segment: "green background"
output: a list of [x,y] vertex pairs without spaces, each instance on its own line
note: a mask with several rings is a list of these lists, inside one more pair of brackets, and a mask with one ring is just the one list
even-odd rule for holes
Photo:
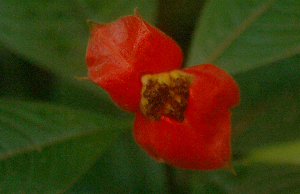
[[[300,193],[300,21],[300,0],[226,0],[222,1],[214,0],[207,1],[195,0],[112,0],[108,1],[92,0],[71,1],[45,0],[38,1],[28,0],[2,0],[0,8],[0,176],[0,193],[196,193]],[[134,142],[131,132],[134,115],[122,111],[112,103],[104,90],[89,81],[80,81],[75,77],[87,77],[85,52],[89,34],[86,19],[104,23],[111,22],[123,16],[133,14],[135,8],[146,21],[156,26],[177,41],[184,53],[185,67],[208,62],[217,65],[230,73],[238,82],[241,92],[241,104],[232,110],[232,160],[237,176],[223,170],[211,171],[191,171],[174,168],[164,164],[158,164],[143,152]]]

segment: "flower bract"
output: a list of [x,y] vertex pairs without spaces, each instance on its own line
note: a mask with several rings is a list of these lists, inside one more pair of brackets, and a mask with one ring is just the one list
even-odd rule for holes
[[136,16],[127,16],[108,24],[91,24],[91,35],[88,45],[86,58],[90,79],[107,91],[111,98],[117,105],[125,110],[136,114],[133,129],[133,134],[136,141],[144,151],[159,162],[165,162],[178,168],[208,170],[226,168],[230,168],[231,149],[230,145],[231,131],[231,113],[229,109],[239,103],[240,96],[238,86],[232,77],[223,70],[212,64],[203,64],[181,69],[182,61],[182,51],[173,40],[161,31],[147,23],[136,13]]

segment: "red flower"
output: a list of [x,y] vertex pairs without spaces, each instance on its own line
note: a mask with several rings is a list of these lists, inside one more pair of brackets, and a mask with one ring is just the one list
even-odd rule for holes
[[191,169],[200,169],[205,170],[223,168],[229,168],[231,151],[230,144],[231,127],[230,118],[231,114],[229,109],[239,103],[239,89],[233,78],[223,70],[211,64],[204,64],[186,68],[179,70],[182,62],[182,54],[180,49],[174,41],[162,32],[145,22],[137,13],[136,16],[127,16],[109,24],[93,24],[91,28],[91,37],[88,45],[86,58],[90,77],[94,82],[106,90],[117,105],[126,110],[136,114],[133,130],[135,140],[147,153],[159,162],[164,162],[177,167]]

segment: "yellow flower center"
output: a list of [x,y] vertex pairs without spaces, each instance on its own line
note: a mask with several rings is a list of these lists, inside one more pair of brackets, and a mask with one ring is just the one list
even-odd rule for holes
[[159,120],[162,115],[167,116],[180,122],[184,121],[184,112],[187,106],[189,95],[189,87],[194,76],[183,72],[179,70],[173,70],[173,71],[155,74],[149,74],[142,76],[141,80],[142,84],[140,107],[144,115],[154,119],[155,120]]

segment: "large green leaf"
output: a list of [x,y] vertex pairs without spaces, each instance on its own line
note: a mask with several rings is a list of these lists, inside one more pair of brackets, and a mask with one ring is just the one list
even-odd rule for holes
[[167,193],[167,184],[166,175],[164,171],[163,164],[159,164],[139,148],[132,137],[132,131],[129,130],[119,136],[117,140],[102,154],[100,159],[82,179],[71,189],[67,193],[73,194],[90,193],[128,193],[132,194],[147,193],[151,193],[160,194]]
[[[60,77],[54,76],[50,73],[17,57],[5,49],[0,48],[0,53],[1,57],[0,64],[0,96],[4,96],[10,98],[14,98],[30,100],[50,100],[56,103],[62,104],[81,109],[93,110],[99,113],[122,116],[128,118],[129,114],[119,108],[110,100],[108,95],[98,86],[87,80],[84,81],[73,78],[71,80],[65,77]],[[100,91],[96,93],[88,89],[89,88],[80,87],[80,82],[86,82],[81,84],[91,85],[89,87],[95,87],[95,90]]]
[[249,71],[235,75],[236,80],[240,86],[241,92],[241,104],[233,110],[233,134],[234,134],[232,143],[234,153],[243,155],[247,152],[254,148],[261,147],[287,141],[294,140],[300,138],[299,130],[300,128],[300,112],[298,111],[300,108],[300,55],[295,56],[281,61]]
[[253,194],[262,193],[283,194],[300,193],[300,170],[299,165],[271,165],[263,163],[252,163],[254,164],[242,165],[236,167],[237,176],[224,171],[196,173],[193,184],[193,189],[192,193],[215,194]]
[[[85,51],[89,35],[89,31],[86,22],[87,19],[92,19],[98,22],[110,22],[125,15],[133,14],[135,8],[138,7],[138,11],[147,21],[152,22],[155,14],[155,0],[148,1],[146,0],[113,0],[109,1],[91,0],[75,1],[77,0],[66,1],[54,0],[50,1],[46,0],[37,1],[31,0],[27,1],[19,0],[6,0],[1,1],[0,14],[0,40],[5,46],[18,53],[28,58],[59,76],[67,77],[69,81],[74,82],[74,75],[83,77],[87,75],[87,69],[85,63]],[[78,84],[95,91],[99,90],[91,84],[86,84],[86,82],[75,82]]]
[[0,177],[0,191],[3,193],[56,193],[61,192],[73,184],[95,161],[99,155],[116,136],[122,131],[129,128],[131,121],[107,115],[101,115],[91,112],[81,111],[60,106],[46,104],[4,100],[0,100],[0,166],[1,170]]
[[215,64],[232,73],[243,72],[290,56],[300,52],[300,30],[299,26],[300,16],[300,1],[296,0],[254,0],[250,1],[238,0],[230,0],[224,1],[210,0],[203,11],[201,19],[195,32],[187,64],[189,66],[207,62]]

